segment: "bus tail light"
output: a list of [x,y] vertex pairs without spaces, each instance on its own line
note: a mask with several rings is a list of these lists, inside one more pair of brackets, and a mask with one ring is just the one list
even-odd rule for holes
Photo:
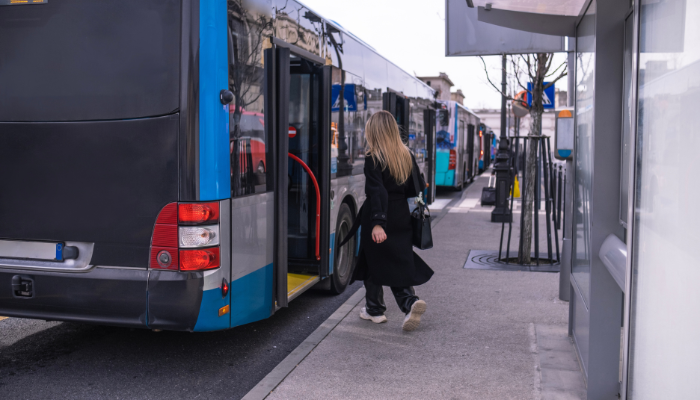
[[450,150],[449,157],[448,171],[449,170],[455,170],[456,168],[456,154],[455,150]]
[[220,267],[220,241],[219,237],[220,229],[219,223],[220,213],[220,207],[218,202],[206,202],[202,203],[169,203],[161,211],[158,216],[152,232],[149,266],[152,269],[161,269],[187,271],[196,271],[212,269]]
[[219,229],[219,225],[213,225],[209,226],[183,226],[179,227],[178,241],[180,248],[186,248],[207,247],[219,244],[219,237],[218,233]]
[[178,206],[178,220],[180,224],[187,225],[194,225],[206,223],[217,223],[219,220],[219,202],[209,202],[207,203],[180,203]]
[[196,271],[212,269],[216,268],[220,266],[220,252],[219,247],[212,247],[214,248],[200,249],[185,249],[179,251],[179,263],[181,271]]

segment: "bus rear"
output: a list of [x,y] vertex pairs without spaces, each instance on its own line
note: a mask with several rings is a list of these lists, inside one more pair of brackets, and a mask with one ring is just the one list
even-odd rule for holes
[[[0,188],[0,315],[145,327],[149,325],[148,297],[149,263],[154,261],[152,241],[172,239],[153,237],[158,217],[173,225],[172,206],[180,196],[179,166],[186,158],[180,156],[181,126],[181,2],[169,0],[116,1],[53,0],[44,4],[0,6]],[[171,309],[202,296],[200,282],[179,277],[176,281],[158,283],[181,297],[156,299]],[[184,328],[197,318],[198,306],[177,309],[187,322],[176,327]],[[176,251],[161,260],[176,266]],[[172,236],[172,228],[162,232]],[[168,310],[159,314],[167,319]]]

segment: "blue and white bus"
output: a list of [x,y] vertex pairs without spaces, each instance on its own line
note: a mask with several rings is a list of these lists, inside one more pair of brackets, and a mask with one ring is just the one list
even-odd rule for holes
[[461,191],[479,172],[479,157],[481,149],[481,140],[475,130],[480,124],[480,118],[468,108],[455,101],[440,101],[436,121],[436,162],[435,185],[450,187]]
[[340,294],[348,284],[358,243],[336,247],[351,225],[364,198],[364,125],[368,117],[383,108],[392,111],[423,170],[431,152],[425,147],[434,124],[433,90],[379,55],[376,51],[338,25],[293,0],[55,0],[27,2],[0,2],[0,259],[0,315],[157,329],[196,331],[222,330],[266,318],[313,285]]

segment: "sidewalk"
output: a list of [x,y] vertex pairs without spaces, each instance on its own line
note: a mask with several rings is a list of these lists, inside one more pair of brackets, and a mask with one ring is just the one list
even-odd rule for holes
[[[558,273],[478,270],[463,268],[470,249],[498,250],[501,225],[490,222],[490,207],[481,209],[478,198],[489,177],[485,174],[469,187],[458,206],[448,210],[433,228],[435,248],[419,253],[436,272],[431,281],[416,289],[418,295],[428,303],[428,309],[418,330],[411,332],[402,331],[403,314],[398,309],[389,290],[385,289],[388,323],[376,325],[358,317],[365,298],[353,296],[357,303],[337,325],[286,377],[267,398],[273,399],[584,399],[584,381],[567,330],[568,303],[558,300]],[[515,214],[513,229],[516,244],[519,214]]]

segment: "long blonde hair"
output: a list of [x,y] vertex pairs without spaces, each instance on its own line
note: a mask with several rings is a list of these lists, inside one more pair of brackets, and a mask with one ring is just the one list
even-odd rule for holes
[[366,151],[366,155],[374,158],[379,164],[383,170],[388,168],[391,175],[396,181],[400,185],[404,184],[411,175],[412,169],[412,158],[409,149],[402,141],[400,135],[398,126],[392,114],[387,111],[379,111],[370,117],[365,126],[365,137],[367,142]]

